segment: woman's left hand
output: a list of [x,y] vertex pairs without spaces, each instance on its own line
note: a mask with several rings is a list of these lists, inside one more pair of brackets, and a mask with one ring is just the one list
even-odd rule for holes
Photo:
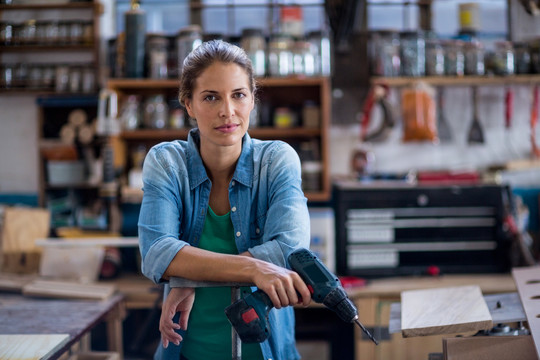
[[[162,343],[164,348],[168,347],[169,341],[177,345],[183,340],[181,336],[174,331],[179,329],[186,330],[187,328],[190,312],[192,308],[195,297],[195,292],[193,288],[172,288],[170,292],[163,303],[161,317],[160,315],[159,329],[161,333]],[[177,312],[181,312],[180,316],[179,323],[174,323],[173,318]]]

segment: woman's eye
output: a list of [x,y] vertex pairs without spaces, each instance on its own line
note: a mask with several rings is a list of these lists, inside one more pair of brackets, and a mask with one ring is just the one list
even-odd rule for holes
[[236,99],[242,99],[246,97],[247,96],[243,93],[235,93],[234,96]]
[[216,100],[216,96],[212,95],[208,95],[204,97],[204,101],[212,101]]

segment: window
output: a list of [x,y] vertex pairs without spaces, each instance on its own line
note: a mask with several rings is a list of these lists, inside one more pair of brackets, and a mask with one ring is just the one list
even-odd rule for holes
[[[191,12],[200,8],[201,12],[201,25],[205,34],[219,34],[229,37],[240,36],[243,28],[261,28],[268,35],[280,28],[279,11],[284,5],[297,5],[302,7],[303,27],[304,33],[314,30],[326,29],[326,19],[324,9],[324,0],[297,0],[293,1],[281,0],[201,0],[200,4],[195,2],[192,9],[189,0],[146,0],[141,2],[141,8],[146,12],[147,32],[174,35],[182,28],[196,21],[191,19]],[[124,30],[124,14],[130,7],[130,0],[117,0],[116,5],[117,34]]]

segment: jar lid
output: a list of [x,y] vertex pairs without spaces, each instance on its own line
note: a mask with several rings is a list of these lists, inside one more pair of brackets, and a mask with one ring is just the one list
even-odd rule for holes
[[263,36],[263,32],[262,29],[258,28],[246,28],[242,30],[242,37]]

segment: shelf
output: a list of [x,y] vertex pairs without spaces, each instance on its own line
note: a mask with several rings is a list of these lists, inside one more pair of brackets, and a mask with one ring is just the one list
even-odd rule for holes
[[[128,89],[138,90],[145,89],[164,89],[179,88],[179,80],[175,79],[154,79],[140,78],[136,79],[122,78],[115,78],[107,80],[107,87],[113,89],[127,90]],[[273,78],[258,78],[257,81],[259,87],[301,86],[301,87],[310,86],[319,86],[323,82],[328,81],[328,79],[324,77],[301,77],[293,76],[295,77]]]
[[[264,140],[268,140],[290,138],[307,138],[316,137],[321,135],[321,130],[318,128],[303,128],[299,127],[286,129],[274,128],[257,128],[249,129],[249,133],[251,137]],[[120,137],[125,140],[137,141],[144,140],[164,140],[162,141],[181,139],[186,139],[190,129],[180,129],[176,130],[166,129],[161,130],[149,129],[144,129],[140,130],[125,131],[120,134]]]
[[372,84],[385,85],[392,87],[401,87],[414,85],[422,82],[434,86],[493,86],[515,84],[529,85],[531,84],[540,83],[540,75],[536,74],[525,74],[521,75],[497,76],[464,76],[460,77],[440,76],[418,77],[373,77],[371,80]]
[[95,6],[100,6],[100,4],[92,1],[87,2],[78,2],[60,3],[62,2],[43,4],[26,4],[0,5],[0,11],[10,11],[33,10],[45,10],[52,9],[50,10],[59,9],[91,9]]
[[16,45],[0,46],[0,52],[4,53],[23,52],[39,52],[62,51],[66,51],[72,52],[94,50],[94,44],[76,44],[54,45],[50,45]]

